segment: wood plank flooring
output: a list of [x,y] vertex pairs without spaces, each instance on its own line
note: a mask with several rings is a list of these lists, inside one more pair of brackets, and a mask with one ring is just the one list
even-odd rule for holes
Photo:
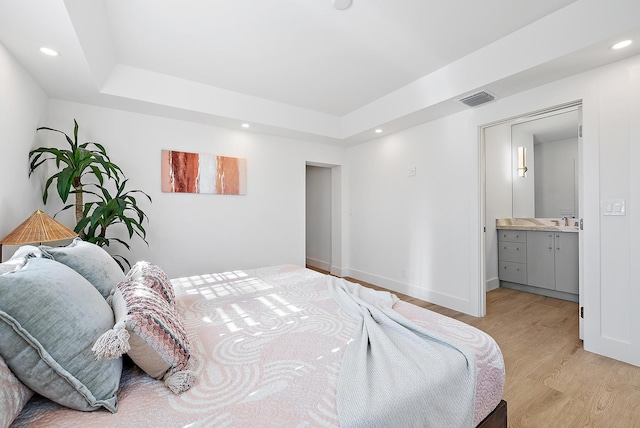
[[[575,427],[640,428],[640,368],[585,351],[578,334],[578,305],[574,303],[504,288],[500,288],[487,293],[487,317],[479,318],[470,316],[401,294],[395,293],[401,299],[470,324],[488,333],[497,341],[503,353],[506,369],[506,379],[504,398],[508,404],[509,427]],[[346,279],[374,288],[381,288],[350,278]]]

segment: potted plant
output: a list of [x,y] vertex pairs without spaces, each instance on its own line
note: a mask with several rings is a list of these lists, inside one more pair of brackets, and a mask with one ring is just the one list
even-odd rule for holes
[[[56,190],[61,200],[66,203],[70,194],[75,194],[75,203],[65,205],[59,212],[75,207],[76,226],[74,230],[84,240],[103,246],[109,246],[111,242],[117,242],[130,249],[129,244],[121,239],[107,236],[107,228],[112,225],[121,224],[125,226],[130,239],[135,234],[148,244],[143,221],[149,219],[139,205],[135,195],[142,195],[151,202],[151,197],[141,190],[125,190],[128,182],[119,166],[112,162],[105,149],[101,144],[92,142],[78,143],[78,122],[74,119],[73,138],[62,131],[47,127],[39,127],[37,131],[46,130],[56,132],[64,135],[69,148],[61,149],[50,147],[39,147],[29,152],[30,161],[29,176],[42,165],[52,160],[58,170],[46,179],[42,202],[47,203],[50,187],[55,183]],[[130,266],[128,259],[116,254],[115,259],[124,270],[123,262]],[[83,195],[88,195],[92,200],[85,203]]]

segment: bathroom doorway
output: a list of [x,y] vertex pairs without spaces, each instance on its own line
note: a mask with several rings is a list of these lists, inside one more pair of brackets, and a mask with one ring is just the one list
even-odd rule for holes
[[[552,224],[556,222],[572,226],[580,224],[582,171],[581,164],[582,155],[581,132],[582,111],[580,101],[485,125],[481,130],[481,138],[484,163],[482,181],[484,185],[484,284],[487,292],[500,286],[499,261],[499,242],[495,219],[531,218]],[[580,232],[576,227],[578,238],[578,278],[582,276],[581,262],[582,258]],[[559,297],[546,289],[533,288],[526,290],[553,297]],[[576,298],[581,303],[581,283]],[[582,338],[582,319],[579,332]]]

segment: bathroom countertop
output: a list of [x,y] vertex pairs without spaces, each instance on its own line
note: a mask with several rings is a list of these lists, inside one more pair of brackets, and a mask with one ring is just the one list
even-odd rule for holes
[[[564,226],[564,220],[561,218],[557,219],[553,218],[503,218],[501,219],[496,219],[496,229],[526,230],[535,231],[545,231],[566,232],[570,232],[574,233],[578,232],[577,220],[574,218],[569,218],[569,226]],[[558,225],[554,224],[558,221]]]

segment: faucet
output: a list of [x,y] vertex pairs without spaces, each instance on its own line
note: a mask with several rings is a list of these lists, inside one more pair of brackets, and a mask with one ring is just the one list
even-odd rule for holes
[[569,226],[569,218],[566,216],[562,217],[562,218],[564,221],[564,226]]

